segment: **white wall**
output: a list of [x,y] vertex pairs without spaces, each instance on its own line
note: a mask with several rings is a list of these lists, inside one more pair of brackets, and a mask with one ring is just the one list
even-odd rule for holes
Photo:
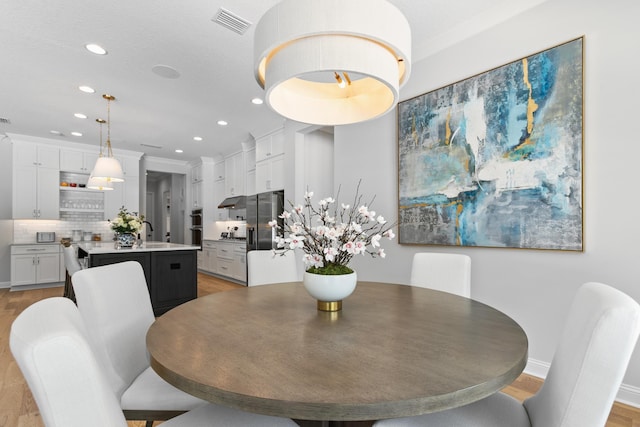
[[[354,264],[361,279],[407,283],[412,254],[418,251],[441,251],[465,253],[472,257],[472,297],[502,310],[521,324],[530,339],[530,372],[544,375],[551,360],[567,309],[578,287],[586,281],[600,281],[616,287],[640,301],[640,222],[638,214],[637,163],[640,158],[640,143],[637,128],[638,101],[637,77],[640,66],[638,54],[640,3],[628,0],[599,1],[595,0],[553,0],[536,7],[496,27],[414,64],[410,80],[401,92],[401,99],[410,98],[584,35],[585,78],[584,93],[584,253],[506,249],[411,246],[385,243],[386,259],[358,258]],[[359,178],[363,179],[361,190],[367,195],[377,194],[374,210],[390,218],[397,218],[397,146],[396,113],[392,112],[379,119],[358,125],[338,127],[335,131],[335,184],[352,191]],[[640,352],[636,347],[619,398],[640,406]]]

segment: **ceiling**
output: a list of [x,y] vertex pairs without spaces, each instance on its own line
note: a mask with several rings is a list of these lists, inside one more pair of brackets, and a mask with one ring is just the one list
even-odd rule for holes
[[[137,0],[133,1],[75,0],[3,0],[0,15],[0,134],[22,134],[99,146],[100,128],[94,119],[106,117],[107,104],[101,95],[106,92],[117,97],[111,106],[111,140],[114,148],[143,152],[150,156],[190,161],[199,156],[213,157],[239,151],[241,144],[281,126],[285,121],[265,105],[252,105],[251,98],[263,96],[263,91],[255,81],[253,71],[253,32],[260,17],[279,0]],[[412,53],[415,62],[547,0],[389,0],[405,14],[411,26],[413,42]],[[211,20],[221,7],[253,23],[243,36]],[[151,71],[158,65],[169,66],[180,74],[177,79]],[[86,43],[98,43],[108,51],[108,55],[98,56],[84,49]],[[96,92],[89,95],[78,90],[79,85],[92,86]],[[74,113],[84,113],[88,119],[75,118]],[[227,120],[228,126],[218,126],[217,120]],[[83,136],[73,136],[70,132],[80,132]],[[201,137],[202,141],[193,141],[195,136]]]

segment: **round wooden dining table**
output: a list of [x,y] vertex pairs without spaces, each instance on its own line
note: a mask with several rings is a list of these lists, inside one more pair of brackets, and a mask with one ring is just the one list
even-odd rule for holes
[[188,393],[209,401],[252,412],[301,420],[342,421],[371,420],[418,415],[461,406],[489,396],[514,381],[524,369],[527,360],[528,340],[522,328],[507,315],[483,303],[448,293],[411,286],[360,281],[353,294],[343,302],[343,309],[338,312],[321,312],[316,309],[316,300],[307,294],[301,282],[252,287],[212,294],[180,305],[158,318],[146,334],[153,369],[165,380]]

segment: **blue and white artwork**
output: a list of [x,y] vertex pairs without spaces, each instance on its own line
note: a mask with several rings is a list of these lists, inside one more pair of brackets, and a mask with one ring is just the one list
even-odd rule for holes
[[583,39],[579,38],[556,47],[405,101],[398,104],[399,178],[399,242],[405,244],[551,249],[583,251],[582,161],[583,154]]

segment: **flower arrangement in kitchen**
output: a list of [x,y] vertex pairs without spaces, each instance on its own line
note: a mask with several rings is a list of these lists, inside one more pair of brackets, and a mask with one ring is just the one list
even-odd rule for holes
[[331,197],[321,199],[315,206],[312,202],[313,192],[306,191],[304,198],[304,204],[295,206],[291,203],[291,211],[284,211],[279,217],[284,226],[278,225],[278,219],[268,222],[271,227],[285,232],[286,236],[277,235],[274,239],[277,243],[278,248],[283,249],[282,253],[299,248],[304,251],[305,270],[309,273],[327,275],[340,275],[354,273],[348,265],[354,256],[368,254],[374,257],[385,258],[385,253],[379,241],[384,237],[390,240],[395,237],[392,228],[383,217],[362,203],[358,185],[353,205],[339,204]]
[[144,216],[137,216],[132,213],[128,212],[126,208],[122,206],[119,211],[117,215],[114,219],[108,221],[111,223],[110,227],[114,232],[119,233],[128,233],[137,234],[141,230],[142,226],[142,221],[144,220]]

